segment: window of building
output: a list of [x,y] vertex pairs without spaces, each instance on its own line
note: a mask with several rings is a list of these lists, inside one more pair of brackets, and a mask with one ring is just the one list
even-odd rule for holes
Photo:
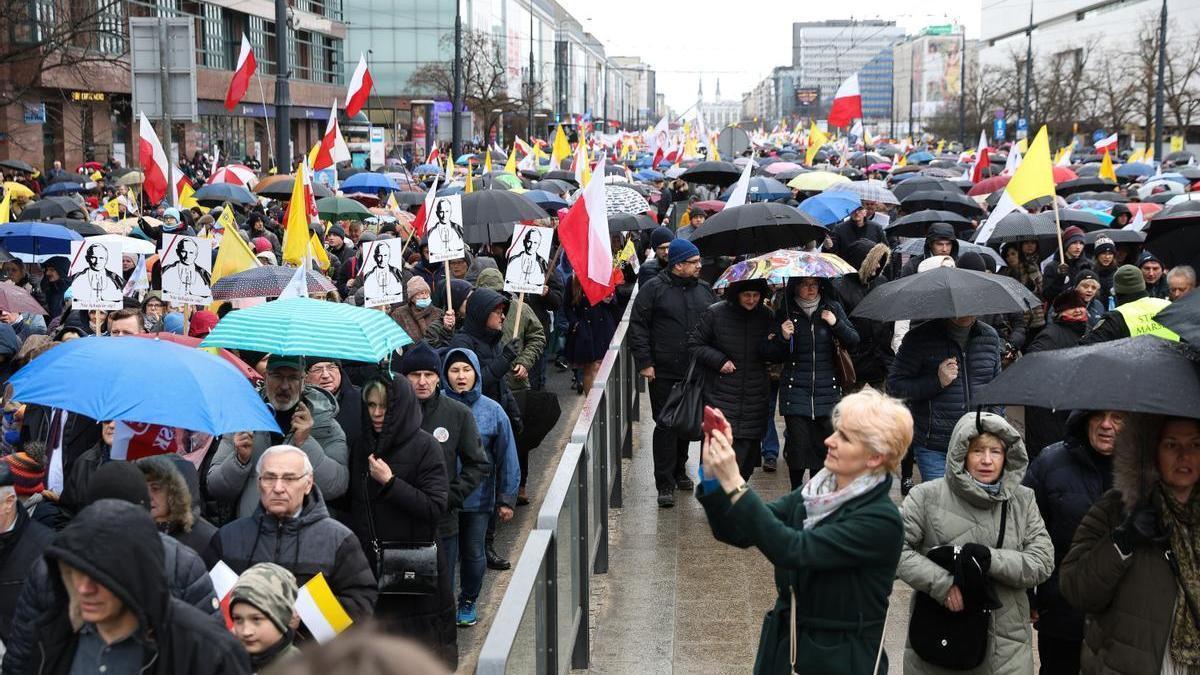
[[204,3],[200,6],[201,15],[198,24],[200,33],[201,55],[201,64],[210,68],[229,70],[233,68],[233,57],[231,53],[230,25],[226,16],[227,11],[223,8],[214,4]]

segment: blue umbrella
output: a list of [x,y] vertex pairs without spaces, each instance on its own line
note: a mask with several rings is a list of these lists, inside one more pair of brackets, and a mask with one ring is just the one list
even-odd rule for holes
[[634,174],[634,178],[639,181],[648,182],[658,181],[664,179],[664,175],[660,172],[650,169],[643,169],[638,171]]
[[927,163],[931,161],[935,158],[931,152],[925,151],[919,151],[908,154],[908,162],[913,164],[920,163]]
[[1115,170],[1116,175],[1121,178],[1134,178],[1144,176],[1149,176],[1155,173],[1155,169],[1152,165],[1144,163],[1135,162],[1119,165]]
[[463,194],[464,190],[464,186],[460,185],[450,185],[445,187],[439,188],[435,195],[438,197],[442,197],[460,194]]
[[227,183],[215,183],[204,185],[197,190],[193,196],[195,200],[203,205],[210,206],[220,205],[226,202],[234,204],[247,206],[257,204],[257,197],[244,186]]
[[84,189],[83,185],[79,183],[69,182],[52,183],[42,190],[42,196],[47,196],[60,195],[80,192]]
[[469,164],[472,160],[478,160],[478,155],[469,153],[460,156],[456,159],[455,164],[462,166]]
[[1190,185],[1192,181],[1177,172],[1169,172],[1155,177],[1155,180],[1166,180],[1179,183],[1185,186]]
[[645,157],[639,157],[628,164],[633,168],[642,169],[650,169],[652,162],[652,158],[647,156]]
[[850,192],[835,191],[821,193],[804,200],[799,205],[799,209],[810,215],[823,225],[830,226],[843,220],[861,206],[861,199],[856,193]]
[[400,191],[400,187],[392,179],[385,175],[376,173],[364,172],[352,175],[342,182],[342,189],[346,192],[362,191],[377,192],[381,190]]
[[[280,431],[271,412],[245,376],[226,360],[205,351],[165,341],[124,337],[90,337],[61,344],[36,359],[8,380],[23,403],[34,403],[67,410],[99,420],[120,420],[159,424],[217,435],[242,431]],[[155,380],[152,386],[132,373],[154,373]]]
[[16,222],[0,225],[0,240],[11,254],[25,262],[43,262],[52,256],[68,256],[70,252],[70,241],[83,239],[82,235],[60,225],[40,222]]
[[440,175],[444,175],[444,168],[437,164],[422,164],[415,167],[412,172],[415,174],[424,174],[431,175],[435,174]]
[[523,197],[530,200],[551,214],[556,214],[559,209],[568,207],[567,202],[560,196],[544,190],[531,190],[522,194]]
[[[788,198],[792,196],[791,189],[779,181],[765,176],[755,176],[750,178],[747,196],[747,202],[755,202],[774,201]],[[727,189],[721,196],[721,200],[727,200],[735,185]]]

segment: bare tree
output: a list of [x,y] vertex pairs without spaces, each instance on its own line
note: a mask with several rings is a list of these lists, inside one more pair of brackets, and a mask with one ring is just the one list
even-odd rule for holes
[[1174,120],[1177,133],[1185,136],[1187,131],[1196,115],[1200,110],[1200,30],[1191,34],[1180,34],[1177,26],[1169,39],[1164,82],[1164,103]]
[[1142,87],[1136,59],[1131,60],[1127,54],[1102,49],[1094,61],[1094,66],[1085,72],[1086,87],[1090,100],[1087,105],[1091,117],[1097,120],[1101,127],[1120,132],[1135,121],[1139,106]]

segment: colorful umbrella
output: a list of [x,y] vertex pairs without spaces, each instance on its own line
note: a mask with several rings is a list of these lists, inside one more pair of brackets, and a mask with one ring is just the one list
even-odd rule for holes
[[787,187],[802,191],[821,192],[838,183],[849,183],[850,179],[842,175],[826,171],[813,171],[798,176],[787,183]]
[[858,271],[841,258],[831,253],[800,251],[789,249],[782,249],[767,254],[736,263],[725,270],[713,285],[714,290],[723,288],[734,282],[757,279],[764,279],[775,284],[782,283],[784,279],[800,277],[833,278]]
[[232,164],[220,168],[208,178],[207,184],[226,183],[245,187],[252,190],[258,182],[258,178],[256,172],[245,165],[237,164]]
[[46,315],[47,311],[39,304],[27,290],[8,281],[0,282],[0,310],[12,313],[26,313],[42,315]]
[[[225,300],[243,298],[268,298],[279,297],[296,271],[287,267],[267,265],[224,276],[212,285],[213,300]],[[309,295],[321,295],[337,289],[335,285],[326,277],[310,270],[306,275]]]

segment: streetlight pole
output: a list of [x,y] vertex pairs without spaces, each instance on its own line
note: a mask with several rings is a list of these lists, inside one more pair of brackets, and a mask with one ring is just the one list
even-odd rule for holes
[[1155,88],[1154,156],[1160,163],[1162,160],[1162,139],[1164,131],[1164,96],[1167,22],[1167,0],[1163,0],[1160,13],[1159,42],[1156,90]]
[[288,0],[275,0],[276,63],[275,100],[275,126],[276,130],[275,163],[278,173],[290,173],[291,169],[290,99],[288,49],[290,35]]
[[1029,21],[1026,32],[1027,36],[1027,51],[1025,65],[1025,83],[1022,110],[1022,116],[1026,121],[1026,129],[1028,129],[1030,114],[1030,97],[1032,82],[1032,41],[1033,19],[1033,0],[1030,1],[1030,8]]
[[454,29],[454,64],[452,116],[452,154],[456,161],[461,151],[461,120],[462,98],[462,37],[461,4],[460,0],[455,0],[456,10]]
[[531,142],[536,138],[534,132],[533,124],[534,124],[535,87],[534,78],[535,67],[534,54],[534,5],[531,1],[530,6],[530,24],[529,75],[527,133]]
[[960,60],[960,85],[959,108],[959,141],[964,151],[966,149],[965,122],[965,100],[967,45],[965,35],[965,26],[962,30]]

